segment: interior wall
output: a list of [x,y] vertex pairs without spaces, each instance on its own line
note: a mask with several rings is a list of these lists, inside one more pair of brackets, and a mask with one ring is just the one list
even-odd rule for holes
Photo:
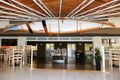
[[120,43],[120,37],[117,37],[118,45],[119,47]]

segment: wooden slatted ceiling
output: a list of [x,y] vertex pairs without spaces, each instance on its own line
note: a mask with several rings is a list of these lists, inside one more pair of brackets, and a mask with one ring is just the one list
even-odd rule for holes
[[83,0],[75,0],[77,1],[73,0],[63,0],[62,9],[62,17],[67,16],[65,15],[69,14],[70,10],[71,11],[79,5]]
[[16,10],[23,11],[18,9],[8,5],[1,2],[0,1],[0,6],[7,7],[5,8],[10,8],[14,10]]
[[[95,1],[89,5],[87,5],[89,6],[85,8],[78,13],[78,14],[88,10],[94,8],[103,4],[103,2],[98,2],[97,0]],[[83,15],[89,14],[87,13]]]
[[40,12],[47,15],[45,12],[34,3],[33,0],[15,0],[27,6]]
[[[116,3],[112,3],[103,7],[101,7],[93,11],[91,10],[92,11],[88,11],[88,10],[92,9],[96,7],[98,7],[102,5],[110,2],[114,0],[95,0],[87,6],[85,8],[84,5],[85,7],[85,4],[80,7],[84,7],[82,10],[80,12],[79,10],[80,8],[76,10],[79,11],[74,17],[79,14],[83,13],[83,12],[87,11],[89,12],[85,13],[81,15],[77,16],[78,17],[84,16],[100,10],[111,6],[112,5],[114,6],[116,4],[120,4],[120,0],[117,1],[117,0],[116,1]],[[14,13],[20,15],[20,14],[23,15],[29,15],[34,16],[34,14],[37,15],[40,16],[38,13],[35,13],[26,8],[23,7],[14,2],[14,1],[10,0],[1,0],[4,1],[12,5],[12,4],[23,9],[23,10],[17,8],[11,6],[0,1],[0,6],[7,7],[5,8],[10,8],[14,11],[9,11],[12,13]],[[62,17],[66,17],[66,15],[67,15],[72,11],[80,4],[84,1],[86,1],[84,0],[62,0],[61,16]],[[55,17],[59,17],[60,5],[60,0],[41,0],[44,4],[55,16]],[[14,0],[17,2],[18,2],[26,6],[39,12],[40,13],[45,14],[43,15],[47,15],[46,17],[49,17],[48,14],[46,14],[46,12],[42,9],[32,0]],[[115,10],[117,11],[109,11],[101,14],[97,13],[92,15],[92,16],[97,15],[110,14],[119,12],[120,10]],[[119,16],[119,14],[115,14],[117,15],[104,16],[107,17]],[[87,1],[86,4],[90,2],[91,1],[93,0],[86,0]],[[120,8],[120,6],[116,6],[118,7],[116,7],[110,9]],[[31,12],[29,13],[27,13],[24,10],[30,11]],[[17,10],[22,12],[15,12],[14,10]],[[4,8],[2,9],[1,7],[0,10],[7,10]],[[27,14],[25,14],[21,13],[24,12]],[[35,17],[34,18],[34,19],[38,17],[37,16]],[[15,15],[10,14],[13,16]],[[7,11],[6,11],[6,12],[10,13]],[[33,13],[33,14],[30,14],[31,13]],[[37,1],[39,0],[35,0]],[[52,18],[54,18],[53,16]],[[4,16],[4,13],[3,14]]]
[[9,11],[9,13],[14,13],[20,15],[26,15],[26,14],[14,11],[15,10],[8,10],[0,8],[0,10],[5,11],[5,12]]
[[113,0],[96,0],[96,1],[105,3],[103,2],[109,2]]
[[43,2],[48,8],[55,16],[59,16],[59,0],[42,0]]
[[[95,1],[86,7],[77,14],[79,14],[88,10],[95,8],[104,4],[107,3],[105,0],[105,2],[102,0],[103,1],[99,0],[95,0]],[[95,10],[93,11],[92,10],[84,14],[85,15],[90,14],[88,13],[95,12]],[[111,1],[111,0],[108,1],[108,2]],[[100,9],[102,9],[101,7]],[[99,8],[98,7],[98,9],[99,9]],[[97,11],[98,11],[98,10],[97,9]]]
[[[19,14],[26,15],[26,14],[23,13],[25,11],[22,11],[23,10],[18,9],[11,6],[0,2],[0,6],[2,6],[0,7],[0,10],[5,11],[10,13],[14,13],[19,15]],[[11,15],[11,16],[15,16],[15,15],[7,14],[8,16]],[[1,8],[1,7],[6,7],[6,8]],[[5,15],[4,13],[0,13],[2,14]],[[18,13],[17,11],[19,11]],[[8,10],[11,9],[11,10]],[[22,12],[20,13],[20,12]],[[8,9],[7,9],[8,8]],[[15,11],[16,10],[16,11]],[[22,17],[22,16],[21,17]]]

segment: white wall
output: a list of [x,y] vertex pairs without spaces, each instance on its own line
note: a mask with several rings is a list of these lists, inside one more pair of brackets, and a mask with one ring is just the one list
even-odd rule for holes
[[5,19],[7,20],[3,19],[0,19],[0,28],[4,28],[5,26],[9,24],[9,20]]
[[120,46],[120,36],[117,37],[118,46]]
[[97,36],[99,37],[93,37],[93,46],[94,48],[99,47],[103,46],[102,45],[101,37]]
[[120,17],[116,18],[111,18],[110,17],[109,22],[114,23],[116,27],[120,27]]

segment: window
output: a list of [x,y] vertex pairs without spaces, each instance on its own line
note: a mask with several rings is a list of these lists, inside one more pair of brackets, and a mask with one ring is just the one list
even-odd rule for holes
[[17,39],[2,39],[2,44],[0,45],[5,46],[17,46]]

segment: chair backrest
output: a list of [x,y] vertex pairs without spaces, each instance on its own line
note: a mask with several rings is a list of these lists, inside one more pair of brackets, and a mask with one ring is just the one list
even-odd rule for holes
[[7,48],[6,51],[8,56],[14,55],[13,54],[13,49],[11,48]]
[[13,57],[16,58],[21,58],[23,55],[23,50],[21,49],[13,49]]
[[109,56],[111,61],[112,60],[120,60],[120,49],[110,49]]

